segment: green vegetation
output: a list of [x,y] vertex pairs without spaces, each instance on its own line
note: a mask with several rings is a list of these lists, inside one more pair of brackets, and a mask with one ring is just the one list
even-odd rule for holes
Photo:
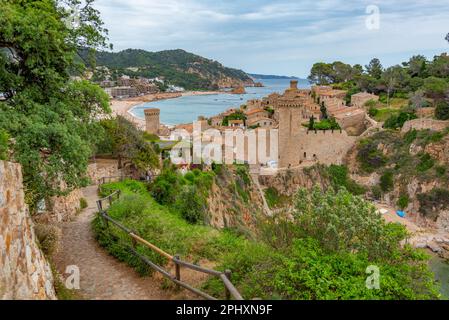
[[136,128],[132,122],[121,116],[116,116],[118,117],[100,121],[100,124],[105,133],[102,138],[97,144],[97,154],[112,155],[118,159],[118,167],[122,168],[128,161],[136,168],[140,170],[147,170],[155,167],[159,167],[159,157],[158,155],[159,147],[154,143],[147,140],[153,137]]
[[[105,186],[104,192],[118,188],[123,191],[124,198],[111,206],[110,215],[154,244],[172,254],[180,254],[182,258],[195,262],[205,259],[217,263],[220,270],[231,269],[233,273],[233,282],[246,299],[258,298],[267,299],[434,299],[439,297],[432,275],[427,268],[427,256],[407,246],[403,247],[400,243],[406,236],[405,228],[397,224],[386,224],[372,205],[342,189],[337,193],[331,190],[325,193],[316,187],[313,191],[300,190],[295,199],[294,220],[280,217],[260,223],[257,240],[250,240],[226,230],[219,231],[206,226],[189,224],[176,212],[155,202],[145,190],[145,185],[139,182],[126,181]],[[132,243],[123,233],[110,224],[108,233],[100,217],[93,222],[97,239],[112,255],[136,268],[141,274],[149,274],[150,270],[125,249]],[[366,288],[366,268],[371,265],[378,266],[382,275],[380,279],[380,290],[370,290]],[[210,278],[202,287],[215,297],[223,297],[223,284],[215,278]],[[138,251],[157,263],[164,265],[167,261],[148,249],[138,246]]]
[[83,210],[87,208],[88,206],[87,200],[85,198],[81,198],[80,201],[80,209]]
[[[20,163],[23,169],[26,200],[33,213],[39,201],[57,195],[61,195],[85,184],[88,159],[94,154],[95,144],[102,131],[94,120],[100,115],[110,112],[107,94],[97,86],[83,80],[70,80],[70,75],[83,75],[85,69],[76,58],[78,49],[82,47],[89,51],[106,47],[106,31],[102,26],[98,11],[93,8],[91,0],[79,9],[79,24],[71,26],[67,24],[67,20],[74,19],[75,12],[70,12],[67,7],[78,4],[77,0],[56,1],[50,0],[34,1],[30,0],[18,1],[2,1],[0,15],[1,34],[0,39],[0,89],[6,100],[0,102],[0,130],[6,131],[14,142],[11,146],[13,160]],[[66,190],[61,190],[60,185],[68,186]]]
[[445,189],[437,188],[427,193],[418,195],[418,199],[420,203],[420,212],[428,218],[436,220],[440,211],[445,210],[449,208],[449,190]]
[[[320,85],[331,85],[336,89],[348,90],[346,99],[349,103],[351,95],[364,91],[380,95],[380,103],[370,102],[366,105],[371,109],[370,113],[378,121],[385,121],[390,117],[396,117],[399,109],[403,109],[407,104],[398,107],[396,100],[410,101],[411,107],[415,109],[427,106],[431,103],[440,107],[441,112],[436,113],[436,118],[449,118],[448,105],[445,100],[449,87],[449,56],[443,53],[434,57],[432,61],[428,61],[426,57],[420,55],[411,57],[409,61],[385,69],[378,58],[372,59],[369,64],[364,67],[358,64],[353,66],[339,61],[331,63],[314,63],[308,78],[310,82]],[[395,127],[396,120],[392,119],[391,123]],[[386,108],[380,105],[385,104]]]
[[384,128],[393,129],[398,129],[402,128],[406,121],[412,120],[417,118],[416,114],[412,112],[403,112],[401,111],[400,113],[396,115],[392,115],[386,120],[384,124]]
[[[246,243],[242,248],[225,256],[221,268],[233,270],[233,280],[246,298],[258,297],[264,299],[427,299],[437,298],[438,294],[431,274],[427,268],[425,256],[407,246],[401,248],[400,241],[406,237],[406,230],[398,224],[386,224],[370,204],[344,190],[335,193],[331,191],[324,193],[318,189],[309,191],[302,189],[296,197],[296,209],[294,215],[295,220],[278,218],[262,225],[261,243]],[[382,275],[379,290],[368,290],[365,285],[366,269],[370,265],[378,266]],[[217,280],[212,279],[204,287],[218,296],[221,288]]]
[[[190,224],[177,212],[166,206],[160,205],[151,197],[143,183],[132,181],[126,181],[107,185],[102,190],[103,195],[114,189],[121,189],[124,195],[122,200],[113,204],[109,212],[110,216],[119,221],[155,245],[172,254],[179,254],[184,259],[188,259],[195,263],[202,259],[208,259],[212,261],[220,261],[221,257],[227,253],[240,247],[245,240],[229,232],[220,232],[208,226]],[[128,251],[127,246],[131,245],[131,241],[119,230],[110,225],[111,235],[100,218],[96,218],[93,224],[98,241],[103,246],[114,256],[132,266],[143,275],[152,273],[149,268]],[[139,247],[138,252],[147,256],[153,261],[163,266],[167,261],[147,248]]]
[[7,132],[3,130],[0,129],[0,160],[6,160],[8,155],[9,143],[9,136]]
[[246,115],[242,112],[240,111],[238,111],[234,113],[224,117],[222,123],[223,126],[229,126],[229,121],[232,120],[242,120],[245,122],[247,119]]
[[449,120],[449,103],[445,101],[442,101],[438,103],[435,110],[435,117],[440,120]]
[[358,184],[353,180],[349,176],[349,172],[347,167],[342,165],[343,166],[336,165],[332,165],[327,168],[327,173],[330,178],[331,184],[335,191],[337,191],[344,188],[354,195],[363,195],[366,191],[364,187]]
[[420,161],[417,166],[418,173],[419,172],[424,172],[430,169],[435,165],[435,161],[429,154],[425,153],[419,157]]
[[[335,118],[327,118],[329,119],[324,119],[318,122],[313,121],[313,129],[311,130],[337,130],[341,129],[340,125],[336,122]],[[311,127],[309,122],[309,129]]]
[[389,170],[386,170],[382,176],[380,178],[380,186],[382,191],[384,192],[388,192],[393,190],[394,186],[394,175],[393,171]]
[[291,203],[292,198],[285,195],[280,194],[277,189],[273,187],[270,187],[265,190],[265,197],[269,207],[273,209],[274,208],[281,208],[290,203]]
[[212,185],[215,173],[209,172],[203,172],[197,169],[187,173],[183,176],[175,170],[177,169],[169,163],[165,163],[162,173],[158,176],[150,187],[150,192],[156,201],[163,205],[169,205],[172,209],[178,211],[189,223],[200,223],[204,222],[205,213],[207,209],[207,198]]
[[368,139],[360,141],[358,149],[357,159],[361,166],[362,170],[369,173],[374,171],[379,168],[383,167],[387,162],[387,158],[377,147],[378,145]]
[[[162,77],[170,84],[182,87],[188,90],[214,90],[218,89],[217,82],[224,77],[229,77],[237,81],[252,81],[250,77],[243,71],[224,67],[219,63],[182,50],[170,50],[158,52],[151,52],[140,50],[129,49],[117,53],[109,52],[99,52],[96,56],[98,66],[105,66],[112,70],[112,80],[124,74],[133,77],[144,77],[149,78]],[[99,70],[96,75],[96,80],[104,80]],[[126,69],[131,67],[138,68],[137,72]]]
[[410,200],[408,195],[406,194],[404,194],[400,196],[397,202],[397,206],[401,209],[403,210],[408,207]]

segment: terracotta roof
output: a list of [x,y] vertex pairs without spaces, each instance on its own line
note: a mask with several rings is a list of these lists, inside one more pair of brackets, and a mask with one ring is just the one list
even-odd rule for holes
[[246,115],[250,115],[262,112],[266,112],[265,110],[261,109],[253,109],[253,110],[245,112]]

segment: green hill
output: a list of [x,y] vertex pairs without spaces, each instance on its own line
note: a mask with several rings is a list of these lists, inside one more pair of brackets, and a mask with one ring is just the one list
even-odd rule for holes
[[[131,76],[141,76],[149,78],[162,77],[170,84],[183,87],[188,90],[214,90],[222,88],[241,86],[253,86],[254,82],[246,73],[240,70],[225,67],[218,62],[179,49],[156,52],[150,52],[143,50],[128,49],[117,53],[107,52],[100,52],[96,54],[97,62],[97,66],[104,66],[110,69],[113,79],[123,74]],[[98,71],[94,76],[95,80],[101,80],[101,75]]]

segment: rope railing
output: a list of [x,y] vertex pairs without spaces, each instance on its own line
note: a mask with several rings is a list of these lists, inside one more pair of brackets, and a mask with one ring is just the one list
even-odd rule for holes
[[[115,201],[120,199],[121,195],[121,191],[117,190],[110,195],[97,201],[98,208],[100,217],[102,218],[107,228],[109,227],[109,223],[111,223],[130,237],[132,242],[132,247],[129,248],[131,253],[133,254],[154,270],[160,273],[166,278],[175,283],[178,287],[182,287],[203,298],[209,300],[217,300],[217,299],[202,291],[182,281],[181,280],[181,267],[202,273],[217,277],[223,282],[225,289],[225,295],[227,300],[233,299],[238,300],[244,300],[242,296],[231,282],[231,271],[229,270],[222,272],[206,268],[181,260],[178,255],[173,256],[149,242],[141,237],[134,231],[121,224],[110,217],[105,207],[105,203],[110,206]],[[170,261],[175,264],[175,275],[173,275],[162,267],[152,262],[149,258],[144,256],[137,252],[137,246],[138,244],[142,245]],[[108,177],[105,179],[103,178],[99,181],[107,181]]]

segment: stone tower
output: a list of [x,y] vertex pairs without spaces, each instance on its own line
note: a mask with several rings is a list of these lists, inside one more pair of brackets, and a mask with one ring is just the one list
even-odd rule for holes
[[298,145],[300,144],[299,137],[300,132],[302,129],[302,125],[301,106],[296,101],[285,99],[283,99],[278,102],[279,118],[279,167],[283,168],[291,166],[295,166],[299,164],[299,154]]
[[156,136],[159,132],[160,122],[160,110],[155,108],[150,108],[152,109],[146,109],[144,110],[146,126],[146,132],[152,134],[156,134]]

